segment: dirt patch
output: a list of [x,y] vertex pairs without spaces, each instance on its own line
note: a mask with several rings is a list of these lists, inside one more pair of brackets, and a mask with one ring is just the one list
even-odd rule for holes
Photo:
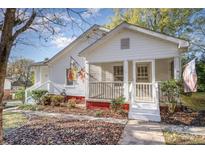
[[103,122],[92,121],[82,120],[84,121],[76,120],[65,120],[46,118],[41,118],[37,117],[32,119],[29,123],[11,132],[4,136],[4,141],[5,139],[6,144],[23,145],[41,145],[50,144],[54,145],[58,144],[62,145],[67,144],[75,145],[78,144],[82,145],[83,144],[94,145],[99,144],[108,145],[117,144],[121,136],[122,132],[125,126],[121,124],[115,124]]
[[35,108],[39,111],[51,112],[62,113],[70,114],[85,115],[93,116],[98,117],[114,118],[119,119],[127,119],[128,117],[128,112],[124,111],[119,111],[115,112],[111,110],[103,110],[95,109],[89,110],[91,109],[85,109],[84,107],[78,106],[74,108],[62,107],[60,107],[44,106],[39,105]]
[[175,113],[171,114],[169,114],[167,108],[161,108],[160,110],[161,118],[162,122],[168,124],[180,125],[195,126],[205,126],[205,111],[194,111],[183,109],[185,108],[177,109],[177,111]]

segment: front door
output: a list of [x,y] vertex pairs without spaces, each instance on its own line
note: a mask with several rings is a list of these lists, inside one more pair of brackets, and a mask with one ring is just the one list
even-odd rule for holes
[[150,83],[151,81],[151,63],[149,62],[140,62],[138,63],[137,61],[136,66],[136,83]]
[[152,75],[152,67],[151,62],[136,62],[136,94],[136,101],[145,102],[153,101],[153,92]]

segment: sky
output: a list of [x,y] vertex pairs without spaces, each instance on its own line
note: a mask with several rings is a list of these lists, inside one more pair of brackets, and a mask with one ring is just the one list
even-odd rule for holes
[[[61,30],[60,34],[56,35],[51,39],[46,42],[43,40],[38,38],[38,34],[32,33],[25,33],[24,36],[24,40],[28,45],[18,44],[14,46],[11,52],[10,57],[14,58],[18,58],[21,57],[31,59],[37,62],[40,61],[44,60],[46,58],[50,58],[67,46],[70,43],[84,31],[94,24],[104,25],[110,21],[110,17],[114,14],[112,9],[98,9],[94,8],[96,9],[89,9],[89,11],[82,14],[85,20],[89,22],[90,24],[91,25],[84,24],[83,29],[83,31],[78,28],[75,28],[74,33],[70,28],[70,26],[64,27],[59,27]],[[76,10],[79,11],[80,9]],[[75,17],[76,16],[72,17],[75,18]],[[77,16],[76,19],[77,21]]]

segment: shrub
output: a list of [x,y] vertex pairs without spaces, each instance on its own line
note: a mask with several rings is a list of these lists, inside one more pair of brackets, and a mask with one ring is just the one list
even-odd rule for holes
[[111,101],[111,108],[116,112],[118,110],[122,110],[122,105],[125,104],[125,98],[121,96],[121,97],[118,98]]
[[161,89],[163,93],[163,95],[167,97],[167,100],[169,104],[168,103],[168,108],[170,113],[174,113],[176,108],[177,103],[179,100],[180,88],[179,83],[175,80],[170,80],[162,82],[161,87]]
[[98,110],[100,111],[96,111],[95,115],[98,117],[102,116],[103,112],[104,111]]
[[15,92],[15,99],[24,101],[25,97],[25,89],[23,88],[21,88]]
[[52,95],[45,95],[43,96],[42,96],[39,104],[44,105],[51,105],[51,101]]
[[40,101],[42,97],[43,96],[49,91],[46,90],[33,90],[31,94],[32,98],[34,99],[36,103],[40,103]]
[[76,108],[77,100],[74,98],[72,98],[68,100],[68,107],[71,108]]
[[60,106],[60,104],[64,102],[64,96],[58,95],[52,95],[51,100],[51,105],[54,106]]

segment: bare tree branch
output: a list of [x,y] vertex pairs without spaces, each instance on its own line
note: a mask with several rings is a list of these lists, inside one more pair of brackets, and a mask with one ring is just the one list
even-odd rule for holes
[[27,22],[26,22],[24,26],[17,30],[14,34],[12,38],[13,38],[14,41],[18,36],[18,35],[22,33],[28,29],[29,29],[29,28],[33,22],[36,16],[36,13],[33,9],[32,14]]

